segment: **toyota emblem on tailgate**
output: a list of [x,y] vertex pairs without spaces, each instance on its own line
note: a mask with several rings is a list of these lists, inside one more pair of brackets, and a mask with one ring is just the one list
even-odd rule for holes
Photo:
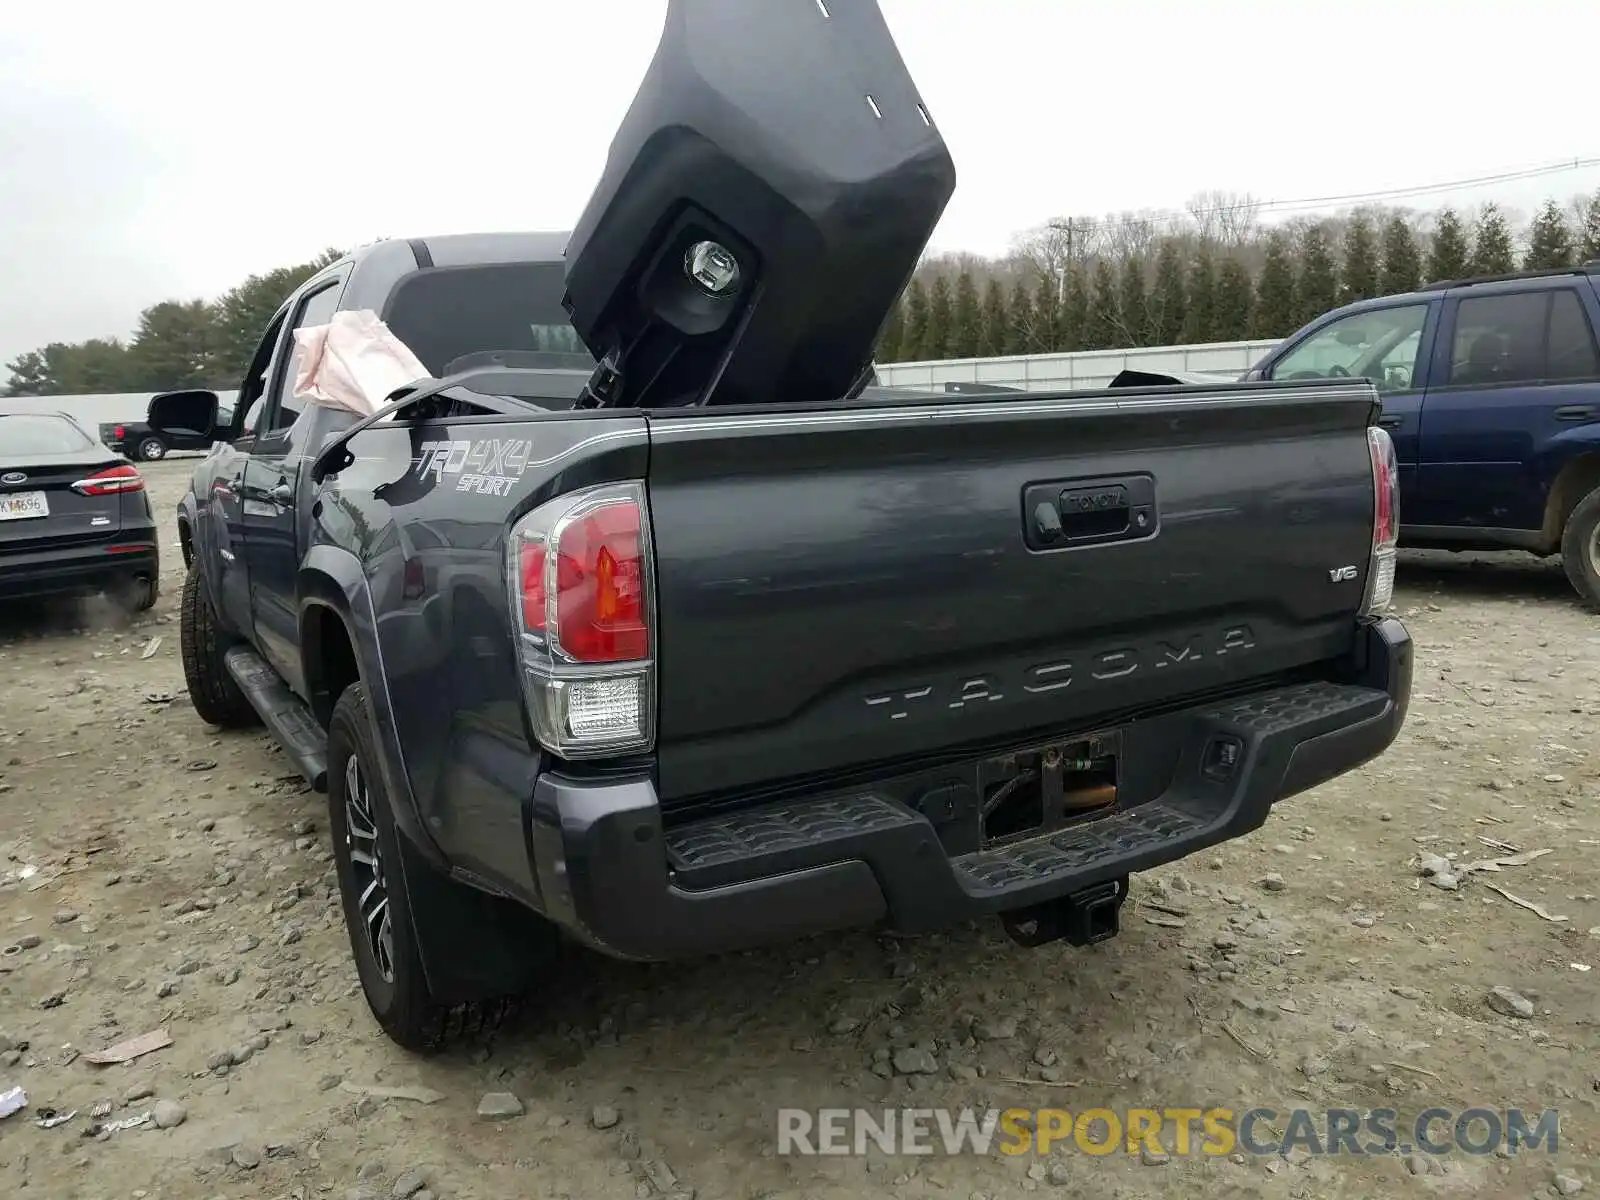
[[11,484],[26,482],[27,476],[24,472],[12,471],[0,476],[0,483]]

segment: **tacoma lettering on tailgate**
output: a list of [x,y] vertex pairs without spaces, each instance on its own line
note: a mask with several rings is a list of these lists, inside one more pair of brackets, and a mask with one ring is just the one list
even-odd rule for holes
[[1145,644],[1127,644],[1072,657],[1056,659],[1026,668],[1009,680],[993,673],[969,673],[902,689],[864,696],[866,707],[893,720],[907,719],[913,712],[965,711],[1003,700],[1019,691],[1024,695],[1038,695],[1083,685],[1122,679],[1139,672],[1162,670],[1253,648],[1256,642],[1250,626],[1240,625],[1178,639],[1155,639]]

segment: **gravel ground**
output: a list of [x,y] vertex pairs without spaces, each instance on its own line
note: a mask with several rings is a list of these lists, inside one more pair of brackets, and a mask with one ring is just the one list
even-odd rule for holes
[[[102,609],[7,612],[0,621],[0,957],[0,1092],[21,1085],[29,1108],[0,1120],[0,1195],[59,1198],[360,1197],[1010,1197],[1043,1190],[1126,1197],[1597,1194],[1600,989],[1600,960],[1600,756],[1600,623],[1576,605],[1556,565],[1513,559],[1408,557],[1397,604],[1421,647],[1412,716],[1399,744],[1374,766],[1289,802],[1255,835],[1135,880],[1122,937],[1091,950],[1014,948],[988,925],[910,940],[860,932],[709,962],[641,968],[581,957],[531,1013],[489,1041],[423,1061],[383,1039],[361,1000],[337,908],[323,799],[305,789],[263,733],[222,735],[201,724],[184,698],[175,613],[182,573],[170,516],[192,463],[177,459],[145,468],[167,536],[163,598],[152,613],[121,629]],[[1404,1123],[1427,1106],[1561,1109],[1560,1149],[1504,1156],[1086,1156],[1069,1145],[1047,1156],[789,1157],[774,1152],[778,1108],[934,1106],[1397,1108]],[[1514,850],[1551,853],[1434,884],[1419,874],[1424,854],[1471,862]],[[94,1066],[93,1052],[154,1029],[172,1043],[127,1065]],[[431,1088],[430,1102],[362,1092],[362,1088]],[[94,1134],[95,1126],[148,1114],[148,1125]],[[43,1109],[77,1115],[52,1129],[36,1123]]]

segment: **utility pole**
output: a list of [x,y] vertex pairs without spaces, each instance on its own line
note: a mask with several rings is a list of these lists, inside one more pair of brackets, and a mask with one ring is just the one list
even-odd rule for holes
[[1063,221],[1052,222],[1053,229],[1066,234],[1066,265],[1057,272],[1058,291],[1057,304],[1064,304],[1065,279],[1068,271],[1076,261],[1075,218],[1068,217]]

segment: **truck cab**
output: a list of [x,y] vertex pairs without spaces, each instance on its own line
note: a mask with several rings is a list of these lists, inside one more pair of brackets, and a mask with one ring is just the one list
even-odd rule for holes
[[1382,401],[1381,423],[1394,441],[1401,481],[1401,545],[1422,549],[1527,551],[1545,556],[1561,553],[1568,576],[1585,602],[1600,609],[1600,280],[1600,261],[1578,268],[1439,282],[1415,292],[1359,302],[1327,313],[1285,340],[1246,377],[1270,381],[1363,377],[1375,383]]
[[552,374],[575,397],[594,361],[576,338],[561,306],[564,235],[531,232],[473,234],[379,242],[355,251],[317,273],[288,296],[265,328],[233,409],[219,409],[210,453],[197,467],[192,499],[179,512],[180,545],[187,564],[199,552],[213,564],[206,578],[209,600],[231,628],[250,631],[262,655],[298,695],[307,687],[299,641],[296,587],[300,561],[311,536],[309,463],[327,439],[353,426],[359,418],[347,411],[303,403],[292,395],[300,361],[294,330],[324,324],[338,311],[368,309],[379,313],[430,370],[441,376],[484,366],[534,367]]

